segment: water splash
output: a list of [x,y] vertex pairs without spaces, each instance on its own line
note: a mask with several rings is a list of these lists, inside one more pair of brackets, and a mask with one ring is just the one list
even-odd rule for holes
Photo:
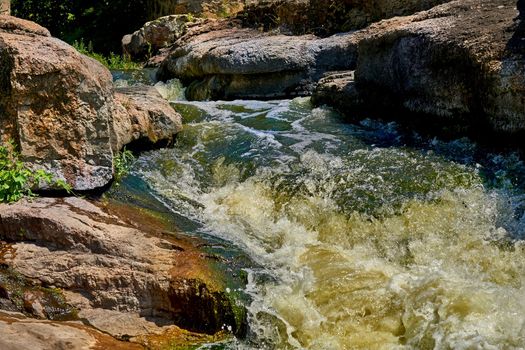
[[250,309],[250,334],[247,340],[228,344],[230,348],[249,349],[519,349],[525,344],[525,300],[524,296],[525,260],[523,238],[524,208],[523,164],[516,155],[484,155],[480,160],[477,146],[465,140],[449,142],[420,140],[408,147],[395,124],[384,124],[367,120],[358,125],[343,124],[331,111],[310,108],[308,98],[290,101],[176,102],[173,106],[184,115],[186,125],[175,149],[151,152],[141,157],[135,170],[180,214],[203,225],[206,232],[231,242],[246,251],[262,268],[250,268],[247,291],[252,297]]

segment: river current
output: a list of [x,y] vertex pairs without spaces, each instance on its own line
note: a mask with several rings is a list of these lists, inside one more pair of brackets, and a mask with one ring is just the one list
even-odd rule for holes
[[246,287],[249,328],[247,339],[231,341],[221,346],[233,349],[525,349],[525,195],[525,166],[516,153],[489,153],[467,139],[448,141],[424,138],[395,124],[368,120],[350,124],[329,109],[312,107],[308,98],[277,101],[186,102],[173,97],[172,105],[183,116],[185,125],[174,147],[141,154],[133,170],[174,213],[194,223],[200,231],[225,241],[241,250],[255,262],[247,268],[248,282]]

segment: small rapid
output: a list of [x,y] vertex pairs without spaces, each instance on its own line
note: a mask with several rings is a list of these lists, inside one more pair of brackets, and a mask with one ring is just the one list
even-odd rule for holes
[[244,292],[249,295],[249,331],[247,339],[232,341],[224,346],[234,349],[521,349],[525,347],[525,220],[525,167],[517,154],[485,154],[481,148],[466,139],[451,141],[429,140],[402,130],[395,124],[365,120],[357,124],[348,124],[330,110],[312,107],[307,97],[292,100],[274,101],[191,102],[174,100],[173,107],[184,116],[185,127],[174,148],[147,152],[140,157],[133,170],[174,213],[194,223],[199,231],[224,240],[243,251],[253,259],[255,267],[247,267],[248,283]]

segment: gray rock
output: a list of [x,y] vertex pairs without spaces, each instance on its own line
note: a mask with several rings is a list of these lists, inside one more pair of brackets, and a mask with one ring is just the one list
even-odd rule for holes
[[350,69],[356,65],[357,51],[356,41],[352,32],[321,39],[310,35],[295,37],[280,35],[271,35],[251,29],[243,29],[234,27],[188,34],[177,42],[177,47],[161,65],[158,76],[163,79],[174,77],[187,81],[193,81],[187,92],[188,99],[220,99],[255,98],[264,99],[306,95],[310,94],[316,81],[326,72],[333,70]]
[[170,46],[186,32],[188,24],[197,23],[203,21],[200,19],[195,19],[187,15],[171,15],[158,18],[158,19],[148,22],[141,28],[132,34],[127,35],[123,37],[122,42],[123,53],[137,59],[144,59],[157,54],[160,49]]
[[[451,2],[412,16],[383,21],[363,31],[363,38],[359,43],[359,61],[355,74],[355,82],[347,82],[349,94],[329,96],[325,91],[330,88],[323,83],[318,87],[315,99],[318,103],[328,103],[344,109],[337,100],[341,98],[359,99],[358,106],[378,115],[396,118],[407,116],[419,124],[438,126],[448,132],[477,134],[481,131],[517,135],[525,130],[525,58],[510,45],[516,38],[516,26],[514,19],[517,13],[514,0],[492,0],[481,3],[474,0],[464,0]],[[345,112],[353,114],[352,103],[347,103]]]

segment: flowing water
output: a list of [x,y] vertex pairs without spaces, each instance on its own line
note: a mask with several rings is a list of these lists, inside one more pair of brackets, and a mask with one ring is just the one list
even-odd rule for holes
[[308,98],[283,101],[173,102],[173,106],[184,116],[185,129],[179,136],[175,148],[149,152],[140,156],[134,170],[176,214],[195,224],[199,231],[224,240],[248,254],[257,266],[248,268],[249,330],[248,339],[233,341],[225,346],[236,349],[525,349],[525,217],[525,167],[517,154],[486,154],[481,148],[465,139],[450,141],[430,140],[400,130],[396,125],[365,120],[358,124],[346,124],[335,112],[310,106]]

